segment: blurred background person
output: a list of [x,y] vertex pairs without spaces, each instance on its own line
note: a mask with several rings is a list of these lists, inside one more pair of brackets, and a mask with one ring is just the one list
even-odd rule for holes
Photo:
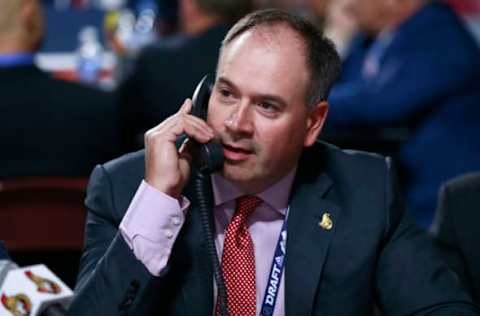
[[325,31],[328,37],[336,44],[336,48],[343,57],[348,53],[347,49],[357,29],[356,22],[353,12],[353,2],[356,0],[330,0],[325,21]]
[[[78,84],[55,79],[55,72],[45,68],[38,62],[42,45],[47,35],[42,4],[39,0],[0,0],[0,142],[1,146],[0,163],[0,205],[1,213],[0,228],[1,236],[14,261],[23,266],[42,262],[51,267],[72,287],[77,269],[83,234],[83,200],[88,176],[95,165],[111,159],[117,155],[118,145],[118,124],[116,107],[110,94]],[[58,26],[50,28],[50,39],[55,38],[67,32],[65,27]],[[52,56],[47,60],[64,61],[64,54],[48,51]]]
[[413,0],[354,0],[353,7],[358,26],[367,44],[349,52],[357,56],[354,63],[345,63],[344,68],[345,77],[335,85],[329,99],[331,107],[326,129],[332,133],[349,130],[353,136],[364,128],[388,129],[394,127],[405,128],[408,132],[406,141],[401,143],[397,155],[407,197],[408,208],[422,226],[427,227],[431,224],[435,209],[437,193],[441,183],[457,175],[480,168],[480,143],[477,138],[480,131],[480,51],[471,35],[465,28],[463,23],[447,4],[437,1]]
[[141,53],[137,60],[132,73],[120,84],[117,93],[120,106],[122,130],[122,141],[126,152],[143,146],[143,135],[146,130],[154,126],[176,112],[185,98],[191,97],[197,84],[206,73],[214,73],[219,52],[220,44],[230,25],[252,9],[252,2],[248,0],[178,0],[178,10],[179,34],[170,38],[163,38],[156,43],[145,48]]
[[352,78],[358,78],[360,69],[369,46],[373,39],[373,35],[358,31],[358,27],[354,10],[355,0],[307,0],[316,19],[319,26],[325,28],[325,32],[334,42],[339,53],[342,58],[342,71],[341,76],[337,79],[337,83],[350,80]]
[[178,31],[178,2],[175,0],[130,0],[126,2],[119,0],[113,0],[117,1],[116,6],[110,8],[104,17],[104,22],[103,29],[107,45],[115,53],[116,63],[114,69],[113,77],[114,85],[123,79],[131,70],[135,59],[142,48],[158,39],[172,35]]
[[34,54],[40,48],[44,34],[44,23],[39,0],[9,0],[0,2],[0,113],[0,141],[2,148],[0,174],[0,178],[35,176],[87,176],[95,165],[113,158],[118,148],[116,116],[113,99],[106,93],[75,84],[53,79],[48,73],[42,71],[34,65]]
[[337,51],[340,53],[341,57],[345,57],[348,51],[352,38],[355,34],[357,29],[356,22],[353,10],[353,2],[357,0],[306,0],[306,9],[318,26],[323,28],[326,35],[335,43]]
[[338,52],[339,52],[342,58],[346,53],[348,47],[352,38],[356,33],[356,22],[352,7],[352,3],[356,0],[254,0],[256,8],[279,8],[304,17],[311,21],[315,25],[323,30],[323,31],[334,43]]

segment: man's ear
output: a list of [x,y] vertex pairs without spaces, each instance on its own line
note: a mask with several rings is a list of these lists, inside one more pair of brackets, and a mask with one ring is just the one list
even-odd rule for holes
[[304,146],[307,147],[312,146],[316,141],[321,131],[328,113],[329,106],[327,101],[320,101],[313,109],[309,110],[307,121],[307,127],[306,134],[304,140]]

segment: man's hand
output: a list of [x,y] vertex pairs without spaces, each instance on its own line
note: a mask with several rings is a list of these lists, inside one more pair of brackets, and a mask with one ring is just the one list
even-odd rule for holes
[[146,171],[145,178],[146,182],[161,191],[175,198],[178,198],[187,182],[190,174],[191,153],[192,145],[191,140],[187,140],[181,147],[178,152],[175,144],[177,138],[184,133],[195,140],[200,143],[206,143],[210,141],[214,138],[214,131],[204,120],[189,114],[192,104],[190,99],[187,99],[177,113],[170,117],[160,124],[146,132],[145,137],[145,155]]

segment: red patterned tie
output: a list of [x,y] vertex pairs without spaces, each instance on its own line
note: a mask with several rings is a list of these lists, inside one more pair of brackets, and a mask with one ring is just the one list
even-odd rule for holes
[[[262,201],[256,196],[244,196],[237,199],[237,205],[236,210],[226,231],[221,266],[225,282],[227,293],[228,310],[230,316],[255,316],[256,311],[255,259],[253,242],[246,224],[248,217]],[[219,304],[217,304],[216,315],[219,316],[220,312]]]

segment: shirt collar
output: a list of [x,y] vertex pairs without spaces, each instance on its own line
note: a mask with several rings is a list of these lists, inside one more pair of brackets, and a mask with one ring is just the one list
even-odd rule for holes
[[32,65],[34,62],[34,55],[30,53],[15,53],[13,54],[0,54],[0,67],[10,67],[19,66]]
[[[289,197],[297,167],[295,166],[288,174],[266,190],[255,195],[261,199],[283,215],[285,215],[286,209],[287,211]],[[239,197],[245,195],[244,193],[231,182],[218,174],[211,175],[215,206],[218,206],[224,203],[234,200]]]

